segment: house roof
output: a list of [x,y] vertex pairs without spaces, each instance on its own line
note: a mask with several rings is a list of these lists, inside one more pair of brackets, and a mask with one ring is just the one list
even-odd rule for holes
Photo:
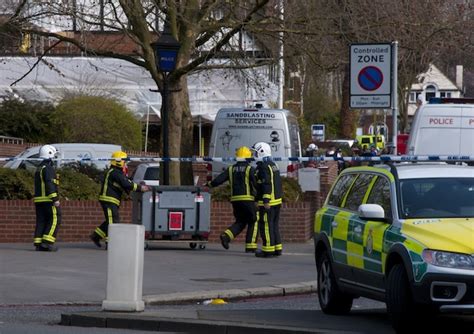
[[445,91],[454,90],[460,90],[451,80],[438,69],[435,65],[431,64],[427,71],[418,75],[418,83],[412,84],[411,90],[418,90],[420,91],[425,89],[428,85],[432,84],[436,86],[440,90],[447,90]]

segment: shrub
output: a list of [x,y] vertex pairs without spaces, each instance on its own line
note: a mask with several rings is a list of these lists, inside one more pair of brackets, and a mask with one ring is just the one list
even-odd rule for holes
[[139,150],[141,143],[141,126],[138,120],[122,105],[111,99],[101,97],[83,96],[63,100],[56,108],[53,119],[56,128],[61,130],[55,140],[57,142],[74,142],[116,144],[122,145],[124,149],[131,150]]
[[[100,184],[96,182],[86,175],[78,172],[73,167],[65,167],[57,171],[60,181],[59,190],[60,198],[73,200],[77,199],[90,200],[96,200],[100,189]],[[0,199],[5,199],[9,200],[18,199],[32,199],[34,195],[34,173],[29,171],[20,169],[16,170],[5,168],[0,168]]]
[[51,104],[38,102],[26,101],[20,101],[16,99],[5,99],[0,105],[0,133],[2,135],[22,138],[28,142],[49,142],[53,133],[54,129],[51,125],[51,118],[55,109]]
[[[283,202],[295,202],[302,197],[302,192],[297,180],[290,178],[282,177],[283,197]],[[230,201],[230,186],[227,182],[227,184],[214,188],[210,190],[212,197],[213,201]]]
[[60,179],[60,186],[59,191],[61,197],[66,199],[93,200],[97,200],[100,189],[100,184],[96,182],[88,176],[82,173],[77,172],[74,167],[63,167],[57,171]]
[[34,174],[26,170],[16,170],[5,168],[0,168],[0,199],[8,200],[17,199],[29,199],[33,198],[34,192]]

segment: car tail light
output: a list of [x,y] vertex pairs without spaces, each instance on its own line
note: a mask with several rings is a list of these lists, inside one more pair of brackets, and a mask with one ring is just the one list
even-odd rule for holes
[[287,177],[291,177],[292,178],[296,177],[296,173],[298,169],[298,165],[294,164],[289,164],[287,167]]

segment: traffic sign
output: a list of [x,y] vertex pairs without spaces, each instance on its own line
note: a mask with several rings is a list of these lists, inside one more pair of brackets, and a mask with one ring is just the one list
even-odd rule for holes
[[384,79],[383,74],[379,68],[374,66],[367,66],[362,69],[359,73],[358,78],[358,82],[360,86],[364,89],[368,91],[374,91],[378,89],[382,84]]
[[391,108],[392,78],[392,49],[391,44],[382,43],[384,44],[352,44],[350,47],[350,107],[358,109],[378,108],[380,109]]

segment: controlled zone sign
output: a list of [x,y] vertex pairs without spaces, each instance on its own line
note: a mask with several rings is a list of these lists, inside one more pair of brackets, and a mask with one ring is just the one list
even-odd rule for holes
[[390,43],[382,44],[351,44],[350,49],[350,108],[359,109],[377,108],[381,109],[386,108],[391,108],[392,78],[392,48]]

